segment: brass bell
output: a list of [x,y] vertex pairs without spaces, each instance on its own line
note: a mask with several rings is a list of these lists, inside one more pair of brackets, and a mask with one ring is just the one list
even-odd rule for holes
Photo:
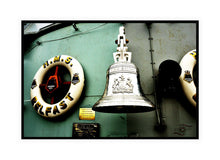
[[128,42],[125,37],[124,27],[120,27],[119,30],[118,40],[116,40],[117,46],[117,52],[113,53],[114,61],[115,63],[110,66],[107,72],[106,85],[102,98],[97,102],[94,105],[92,109],[95,111],[111,113],[131,113],[144,112],[151,111],[155,109],[154,105],[145,97],[141,91],[141,87],[140,86],[138,69],[132,62],[131,64],[131,59],[132,53],[127,51],[128,49],[126,43]]

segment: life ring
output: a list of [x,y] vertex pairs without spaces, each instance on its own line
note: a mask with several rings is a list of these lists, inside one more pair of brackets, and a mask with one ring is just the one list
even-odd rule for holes
[[187,98],[194,107],[196,107],[197,102],[196,89],[195,82],[194,84],[193,77],[193,68],[195,67],[197,60],[196,61],[197,52],[196,54],[196,49],[190,51],[186,54],[185,55],[180,62],[180,67],[181,65],[182,71],[180,77],[180,81],[184,92]]
[[[59,55],[61,56],[56,56],[50,59],[43,64],[39,69],[35,75],[33,79],[32,85],[30,90],[31,100],[32,105],[38,114],[44,117],[53,118],[64,114],[65,113],[74,106],[80,97],[81,94],[84,86],[84,74],[83,69],[79,62],[77,60],[70,56],[66,55]],[[41,93],[41,89],[40,87],[43,81],[45,75],[52,67],[56,67],[56,73],[48,79],[46,86],[45,83],[43,87],[45,86],[48,92],[50,93],[54,91],[58,88],[59,88],[59,79],[60,79],[57,75],[58,66],[63,66],[68,69],[69,72],[71,76],[71,81],[69,81],[70,88],[62,100],[54,104],[50,104],[46,102],[45,101],[42,97]]]

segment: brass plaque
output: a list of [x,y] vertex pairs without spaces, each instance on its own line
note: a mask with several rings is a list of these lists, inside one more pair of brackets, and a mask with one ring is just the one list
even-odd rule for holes
[[73,123],[73,128],[72,137],[75,138],[98,138],[99,136],[99,124],[97,123]]
[[95,111],[92,110],[92,108],[80,108],[79,115],[79,119],[82,120],[95,120]]

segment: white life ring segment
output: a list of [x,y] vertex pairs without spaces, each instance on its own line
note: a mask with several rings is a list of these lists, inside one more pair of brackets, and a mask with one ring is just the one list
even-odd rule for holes
[[189,51],[182,59],[180,62],[180,65],[182,69],[182,72],[180,76],[180,81],[184,92],[187,98],[194,107],[196,107],[197,102],[196,93],[196,87],[193,80],[193,69],[196,64],[196,55],[197,57],[196,49]]
[[[61,115],[65,113],[74,106],[80,97],[84,86],[84,74],[83,69],[79,62],[77,60],[70,56],[66,55],[59,55],[61,56],[56,56],[50,59],[43,64],[39,69],[35,75],[33,79],[33,82],[30,91],[32,105],[38,114],[44,117],[53,118]],[[67,93],[62,100],[57,103],[53,104],[49,104],[44,101],[42,97],[40,89],[40,85],[43,81],[43,79],[48,70],[49,70],[53,67],[57,66],[59,65],[63,66],[68,69],[71,76],[71,82],[70,87]]]

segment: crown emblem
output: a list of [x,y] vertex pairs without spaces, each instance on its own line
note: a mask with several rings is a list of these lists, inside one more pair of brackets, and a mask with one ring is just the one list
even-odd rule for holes
[[80,74],[76,73],[73,75],[72,83],[75,85],[80,82],[79,75]]
[[184,80],[187,81],[189,83],[193,80],[191,74],[189,70],[187,70],[185,71]]

